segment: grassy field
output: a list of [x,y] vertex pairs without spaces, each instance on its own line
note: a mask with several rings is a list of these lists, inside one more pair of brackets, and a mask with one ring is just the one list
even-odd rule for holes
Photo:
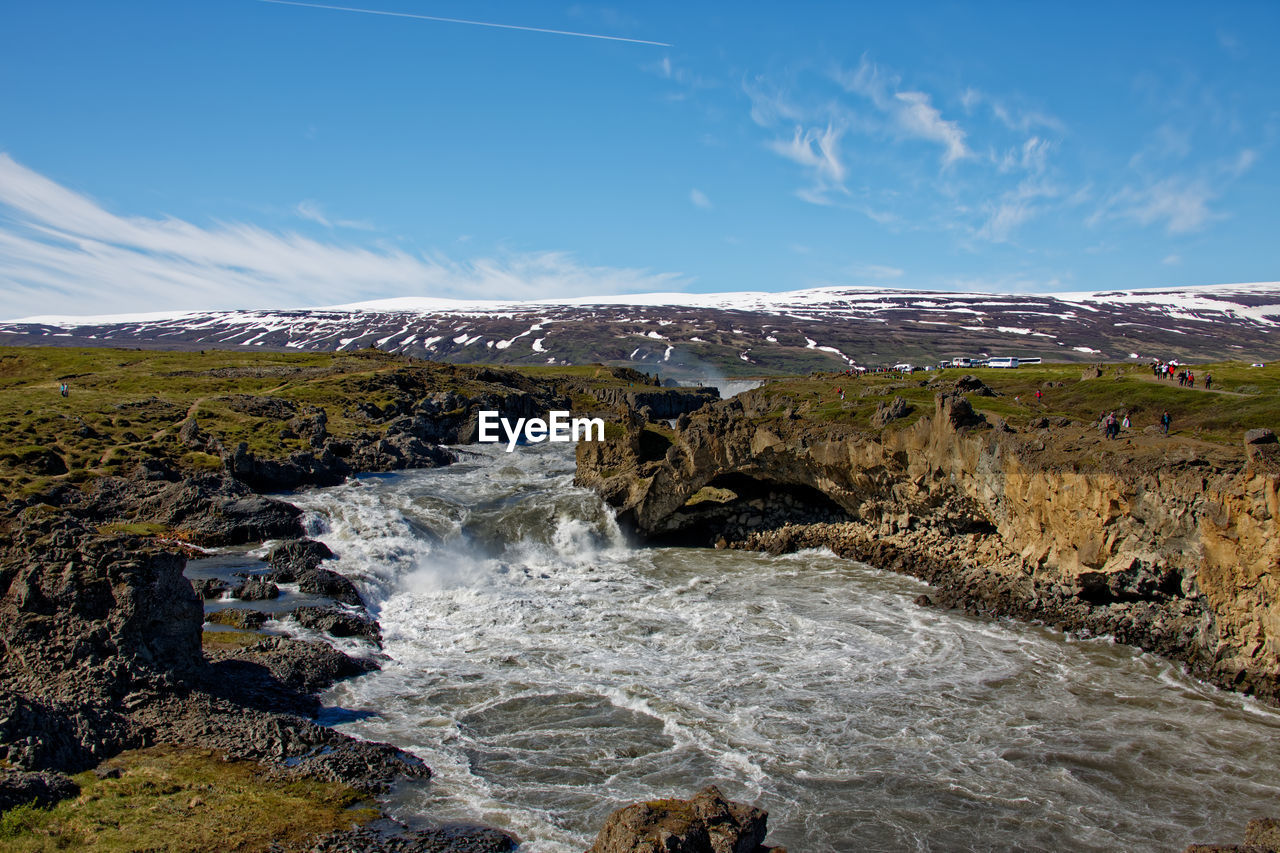
[[[966,393],[975,409],[1002,418],[1012,426],[1021,426],[1042,417],[1069,418],[1078,423],[1095,422],[1103,412],[1129,413],[1135,431],[1158,423],[1163,411],[1171,413],[1174,434],[1217,444],[1238,446],[1246,429],[1264,427],[1280,429],[1280,364],[1256,368],[1242,362],[1196,366],[1197,385],[1193,388],[1180,387],[1175,380],[1155,380],[1149,369],[1130,365],[1105,365],[1099,378],[1082,378],[1088,372],[1079,365],[1049,364],[1007,369],[978,368],[855,377],[841,374],[817,374],[802,378],[771,380],[752,393],[771,417],[782,417],[788,409],[804,418],[843,424],[870,431],[878,430],[871,421],[879,404],[900,396],[915,408],[908,417],[893,422],[890,428],[900,428],[933,411],[935,393],[955,388],[955,382],[965,375],[978,378],[998,394],[992,397]],[[1212,391],[1203,390],[1202,379],[1208,373],[1214,378]],[[836,392],[837,387],[844,391],[843,402]]]
[[[177,432],[190,417],[229,448],[242,441],[259,456],[278,458],[309,447],[306,437],[280,428],[293,412],[304,420],[311,406],[325,408],[328,432],[339,438],[372,428],[355,407],[364,402],[383,407],[394,399],[449,391],[476,394],[496,389],[478,368],[418,361],[374,351],[347,353],[194,352],[0,347],[0,492],[13,496],[41,491],[58,482],[82,483],[98,476],[128,472],[146,458],[161,458],[187,471],[221,470],[221,458],[182,445]],[[825,373],[771,380],[751,394],[767,417],[780,417],[788,410],[800,417],[872,431],[876,405],[900,395],[915,411],[890,426],[897,429],[932,411],[934,395],[968,373],[985,381],[999,396],[968,395],[976,408],[1017,426],[1045,416],[1091,422],[1108,409],[1129,412],[1136,432],[1157,422],[1163,410],[1172,413],[1175,434],[1237,447],[1246,428],[1280,426],[1280,366],[1253,367],[1242,362],[1198,366],[1197,377],[1213,374],[1214,391],[1179,387],[1176,382],[1154,380],[1147,369],[1131,365],[1105,366],[1101,377],[1084,379],[1080,364],[1024,366],[1014,370],[954,369],[907,375],[879,374],[860,377]],[[644,375],[593,365],[570,367],[535,366],[519,368],[513,383],[563,382],[575,410],[590,411],[597,405],[584,391],[591,386],[639,387]],[[251,397],[282,401],[286,417],[262,415]],[[67,398],[58,393],[63,381],[70,387]],[[843,402],[833,390],[839,386],[846,392]]]
[[104,764],[119,771],[118,778],[99,778],[92,770],[74,777],[82,793],[47,810],[24,805],[0,815],[0,849],[21,853],[74,850],[89,853],[120,853],[143,850],[200,853],[212,850],[254,852],[268,850],[274,843],[293,848],[315,835],[362,824],[377,817],[377,812],[366,806],[358,792],[337,783],[275,777],[251,762],[229,761],[215,751],[161,746],[122,753]]
[[[261,457],[278,457],[309,448],[305,435],[282,435],[281,418],[261,416],[245,397],[269,397],[283,402],[305,418],[308,406],[325,408],[329,434],[340,437],[370,429],[370,423],[354,408],[363,402],[381,406],[407,394],[416,398],[448,390],[472,395],[495,389],[477,368],[424,362],[373,351],[347,353],[181,352],[102,349],[0,347],[0,490],[11,495],[40,491],[59,481],[83,482],[94,477],[128,471],[147,458],[162,458],[187,470],[220,470],[221,458],[182,446],[176,434],[189,417],[229,448],[242,441]],[[572,380],[574,408],[586,410],[597,405],[584,391],[589,387],[639,384],[642,378],[594,365],[574,367],[531,367],[517,370],[527,383]],[[70,395],[61,397],[58,386],[66,382]]]

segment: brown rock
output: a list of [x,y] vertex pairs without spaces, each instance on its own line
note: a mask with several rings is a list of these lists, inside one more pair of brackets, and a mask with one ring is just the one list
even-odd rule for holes
[[727,801],[715,786],[708,786],[690,800],[660,800],[634,804],[615,811],[608,819],[588,853],[755,853],[762,848],[767,829],[767,811],[743,804]]

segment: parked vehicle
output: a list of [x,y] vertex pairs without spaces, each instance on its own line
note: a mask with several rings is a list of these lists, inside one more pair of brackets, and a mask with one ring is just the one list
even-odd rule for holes
[[987,367],[992,368],[1017,368],[1019,365],[1019,359],[1012,357],[1002,357],[1000,358],[992,358],[987,361]]
[[953,361],[953,366],[960,368],[969,368],[973,366],[973,361],[969,358],[960,358]]

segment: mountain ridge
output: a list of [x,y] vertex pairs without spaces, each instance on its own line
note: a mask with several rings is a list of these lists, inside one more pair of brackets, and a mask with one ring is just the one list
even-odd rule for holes
[[6,343],[138,346],[174,348],[252,348],[315,351],[375,348],[433,360],[511,364],[624,363],[675,376],[759,375],[996,355],[1032,356],[1061,361],[1180,359],[1185,361],[1274,359],[1280,354],[1280,281],[1173,288],[1009,294],[837,286],[783,292],[659,293],[532,300],[460,300],[426,297],[405,297],[304,309],[153,312],[83,317],[45,315],[0,323],[0,336]]

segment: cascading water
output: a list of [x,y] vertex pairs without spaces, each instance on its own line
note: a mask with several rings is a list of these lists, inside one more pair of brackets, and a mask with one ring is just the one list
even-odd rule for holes
[[432,783],[400,789],[392,806],[397,816],[484,822],[517,832],[534,853],[584,850],[612,808],[638,800],[688,795],[706,783],[770,809],[771,840],[797,851],[904,850],[1169,850],[1200,840],[1238,837],[1249,818],[1274,815],[1280,786],[1270,748],[1280,734],[1280,714],[1250,700],[1203,686],[1162,660],[1102,641],[1080,641],[1037,627],[914,606],[923,584],[821,552],[784,555],[628,546],[597,496],[572,485],[573,457],[561,444],[508,452],[463,448],[464,461],[444,469],[372,477],[293,498],[307,511],[314,533],[340,556],[332,566],[358,580],[382,623],[388,660],[381,671],[339,685],[325,698],[344,732],[398,744],[421,755],[436,772]]

